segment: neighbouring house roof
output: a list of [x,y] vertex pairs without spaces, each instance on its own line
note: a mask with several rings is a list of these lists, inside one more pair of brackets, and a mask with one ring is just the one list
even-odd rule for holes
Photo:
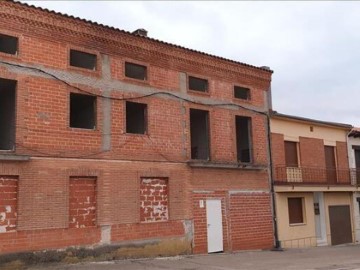
[[354,127],[350,132],[348,135],[348,137],[359,138],[360,136],[360,128],[356,128]]
[[169,46],[180,49],[210,57],[224,61],[249,67],[264,71],[269,73],[273,73],[273,71],[267,67],[264,66],[260,67],[255,66],[241,62],[214,55],[199,51],[181,46],[166,42],[156,39],[145,36],[140,35],[123,30],[113,27],[102,24],[89,20],[58,12],[54,11],[44,8],[34,6],[29,4],[11,0],[6,0],[9,2],[15,3],[15,4],[26,7],[38,10],[63,17],[77,20],[83,22],[91,24],[95,26],[104,28],[117,31],[121,33],[152,41]]
[[[333,122],[324,121],[320,120],[313,119],[297,116],[290,115],[279,113],[276,111],[272,111],[270,112],[270,116],[271,118],[282,119],[286,119],[299,122],[306,123],[311,123],[322,126],[327,126],[349,130],[353,128],[353,126],[348,124]],[[360,130],[359,133],[360,135]]]

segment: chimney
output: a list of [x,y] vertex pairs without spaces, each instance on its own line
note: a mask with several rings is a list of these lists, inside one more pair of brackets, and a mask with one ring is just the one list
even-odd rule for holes
[[147,37],[147,33],[148,33],[145,29],[141,28],[138,29],[132,32],[132,34],[144,37]]

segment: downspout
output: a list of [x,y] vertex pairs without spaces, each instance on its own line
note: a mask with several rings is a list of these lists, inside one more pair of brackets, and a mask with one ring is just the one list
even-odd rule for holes
[[272,157],[271,138],[270,117],[270,113],[272,109],[272,100],[271,85],[271,81],[267,92],[267,111],[266,115],[267,123],[267,135],[268,147],[269,169],[269,179],[270,185],[271,201],[273,220],[274,236],[275,244],[273,249],[271,250],[276,251],[282,251],[281,244],[279,240],[278,229],[277,219],[276,208],[276,204],[274,186],[274,179],[273,166]]
[[270,113],[269,110],[266,116],[267,118],[268,147],[269,151],[269,167],[270,183],[271,201],[272,205],[273,221],[274,231],[275,245],[273,249],[275,251],[282,251],[281,244],[279,240],[278,231],[277,219],[276,208],[276,204],[274,186],[273,164],[272,159],[271,140],[270,119]]

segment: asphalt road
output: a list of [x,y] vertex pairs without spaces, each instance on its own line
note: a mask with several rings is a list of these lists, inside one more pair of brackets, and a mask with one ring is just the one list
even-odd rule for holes
[[198,255],[192,256],[147,259],[127,260],[69,265],[51,265],[31,267],[30,270],[43,270],[47,269],[62,270],[116,270],[120,269],[131,270],[162,270],[166,269],[183,270],[229,270],[240,269],[269,270],[273,269],[280,270],[304,269],[311,270],[360,270],[360,245],[347,245],[349,246],[321,247],[305,249],[296,249],[281,251],[252,251],[227,254]]

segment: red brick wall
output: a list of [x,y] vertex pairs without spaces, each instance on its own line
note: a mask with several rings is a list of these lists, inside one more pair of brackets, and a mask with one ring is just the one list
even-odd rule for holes
[[[13,236],[13,242],[0,234],[0,252],[7,250],[32,250],[99,243],[99,228],[69,229],[69,220],[73,220],[78,202],[73,204],[70,196],[78,196],[81,180],[68,181],[73,176],[96,178],[96,224],[111,226],[113,241],[169,236],[180,236],[184,234],[183,220],[199,217],[193,211],[192,190],[205,188],[220,194],[225,201],[226,191],[236,189],[269,189],[267,169],[251,170],[193,169],[186,164],[190,157],[189,109],[194,108],[208,110],[210,115],[210,139],[211,161],[236,164],[235,115],[252,116],[252,149],[254,164],[267,165],[265,117],[247,110],[198,105],[167,96],[154,96],[135,100],[147,104],[148,122],[148,134],[125,134],[125,100],[111,100],[111,131],[104,131],[103,98],[97,98],[96,130],[69,128],[69,94],[79,91],[41,72],[30,73],[28,69],[12,68],[0,64],[0,78],[17,79],[16,134],[16,154],[26,154],[32,157],[29,162],[0,164],[0,175],[5,175],[9,167],[18,168],[19,181],[17,231]],[[0,1],[0,33],[19,36],[19,56],[0,55],[0,59],[25,66],[35,66],[58,76],[67,82],[91,93],[102,95],[108,84],[112,84],[112,98],[137,97],[140,93],[130,92],[135,87],[142,86],[135,90],[145,94],[153,90],[166,91],[194,100],[205,97],[209,102],[234,103],[264,110],[264,95],[271,81],[271,72],[209,56],[162,43],[94,25],[89,23],[26,7],[16,3]],[[168,222],[140,223],[144,217],[141,213],[140,179],[167,179]],[[69,67],[69,48],[92,52],[97,55],[98,64],[96,72]],[[126,60],[148,66],[148,80],[144,82],[124,78],[124,64]],[[209,93],[201,94],[186,91],[186,77],[187,73],[209,79]],[[234,84],[251,88],[251,101],[235,100],[233,96]],[[92,216],[91,221],[86,219],[82,223],[77,216],[70,227],[94,225]],[[108,152],[102,149],[103,135],[111,135],[111,148]],[[107,57],[110,61],[109,66],[104,65]],[[106,74],[106,68],[110,69],[110,74]]]
[[[206,199],[221,199],[222,213],[223,239],[223,246],[225,251],[229,250],[228,224],[226,202],[227,204],[226,192],[222,191],[217,191],[212,193],[197,193],[193,194],[192,199],[193,214],[194,226],[194,242],[193,253],[207,253],[207,229],[206,206]],[[199,200],[205,201],[202,209],[200,206]]]
[[[222,191],[212,192],[194,193],[192,198],[193,206],[194,228],[194,253],[207,253],[207,233],[206,202],[207,199],[220,199],[222,203],[222,213],[223,243],[224,251],[232,251],[248,249],[270,249],[273,245],[273,229],[272,216],[270,204],[270,194],[258,192],[253,193],[249,192],[233,193]],[[200,208],[200,200],[204,200],[204,207]]]
[[14,176],[0,176],[0,234],[10,232],[16,230],[17,220],[17,211],[18,189],[18,177]]
[[0,254],[4,254],[9,253],[25,251],[32,251],[63,248],[72,246],[91,245],[100,241],[100,228],[83,228],[81,229],[55,229],[41,230],[19,231],[10,233],[0,234]]
[[121,224],[112,226],[111,233],[111,238],[113,242],[125,241],[143,239],[158,238],[173,237],[180,236],[184,236],[185,232],[183,222],[174,220],[175,221],[161,222],[144,223],[130,224]]
[[268,193],[247,193],[241,194],[232,194],[230,198],[230,215],[231,241],[232,250],[257,249],[269,249],[273,247],[273,228],[271,208],[266,206],[271,205],[270,196]]
[[324,143],[322,139],[310,138],[304,137],[300,137],[299,139],[300,157],[300,166],[307,167],[316,167],[325,168],[325,160]]
[[336,149],[337,167],[340,169],[349,169],[348,155],[347,148],[347,143],[345,142],[341,142],[337,141],[336,144]]
[[[110,75],[114,80],[143,87],[145,92],[150,89],[167,90],[180,94],[180,84],[186,85],[186,80],[180,83],[181,74],[194,74],[208,79],[210,87],[209,94],[201,95],[222,103],[236,103],[242,105],[253,105],[261,111],[264,106],[264,93],[269,86],[271,74],[266,71],[238,64],[145,39],[46,12],[24,7],[19,4],[2,1],[0,12],[0,31],[19,37],[19,56],[0,55],[5,59],[24,65],[33,64],[40,68],[51,67],[50,73],[57,74],[60,69],[64,74],[63,79],[87,91],[101,95],[104,83],[99,79],[104,79],[101,67],[107,55],[110,60]],[[97,130],[86,130],[69,127],[69,93],[78,91],[63,83],[41,73],[27,74],[27,69],[10,71],[6,68],[0,67],[0,77],[18,80],[17,95],[17,153],[37,155],[52,155],[70,157],[87,157],[158,160],[169,161],[187,161],[190,157],[189,110],[193,105],[176,99],[167,99],[155,97],[139,99],[148,105],[148,134],[136,136],[125,133],[125,101],[112,100],[111,151],[104,153],[100,152],[103,117],[102,98],[97,98]],[[234,124],[235,113],[252,117],[253,161],[258,164],[266,164],[265,117],[252,113],[247,110],[233,110],[202,106],[205,109],[211,111],[210,125],[211,137],[210,145],[212,160],[222,162],[236,162],[236,150]],[[69,48],[92,52],[97,55],[99,68],[96,72],[69,67]],[[124,61],[142,63],[148,67],[149,80],[141,82],[124,77]],[[251,100],[247,101],[236,100],[233,96],[233,88],[235,84],[251,88]],[[135,93],[123,92],[120,86],[111,95],[120,98],[140,95]],[[182,90],[188,99],[196,99],[199,94]]]
[[223,190],[240,189],[254,189],[252,190],[261,189],[269,189],[268,174],[267,169],[252,170],[246,169],[215,169],[197,168],[193,169],[191,177],[191,182],[193,189],[201,189],[211,191]]
[[275,167],[280,166],[285,166],[285,155],[284,140],[284,136],[283,134],[273,133],[271,135],[271,150],[273,166]]
[[345,142],[341,142],[337,141],[336,144],[336,153],[337,169],[338,176],[337,181],[341,183],[349,183],[350,179],[350,174],[348,173],[349,165],[348,158],[347,145]]
[[142,178],[140,185],[140,222],[146,222],[167,221],[169,216],[168,207],[168,188],[167,179],[149,178]]
[[91,227],[96,225],[96,178],[92,177],[70,177],[69,200],[69,228],[82,228]]

